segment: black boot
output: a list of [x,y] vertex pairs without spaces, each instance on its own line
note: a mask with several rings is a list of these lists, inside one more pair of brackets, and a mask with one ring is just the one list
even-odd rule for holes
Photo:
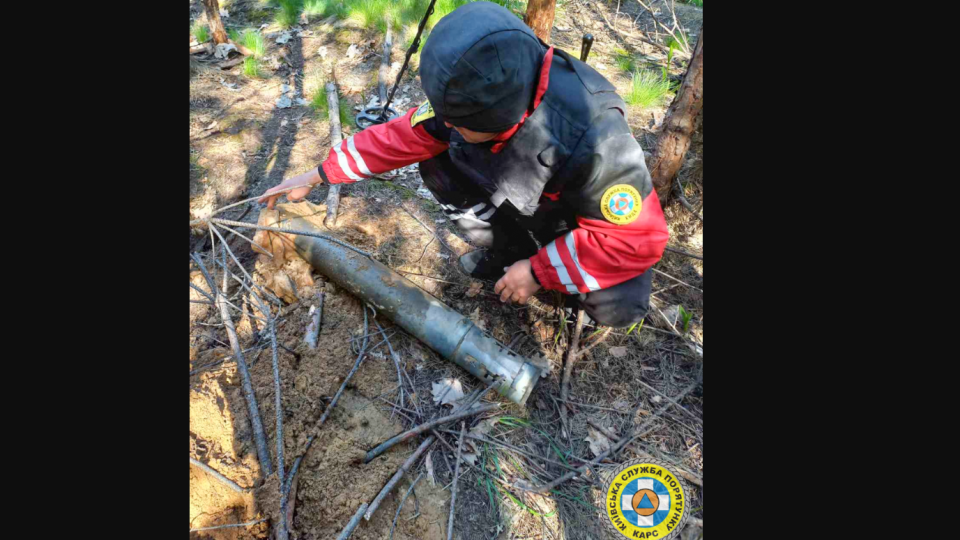
[[471,276],[480,279],[495,281],[504,275],[506,266],[507,268],[524,257],[518,255],[510,252],[486,250],[483,249],[470,252],[460,257],[459,261],[464,271]]

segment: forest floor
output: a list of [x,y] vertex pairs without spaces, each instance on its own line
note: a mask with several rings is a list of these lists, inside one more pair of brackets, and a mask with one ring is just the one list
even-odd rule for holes
[[[624,462],[650,454],[700,478],[703,474],[702,359],[690,351],[690,342],[703,346],[703,260],[668,251],[655,267],[652,315],[637,329],[614,329],[604,337],[596,328],[584,327],[582,348],[603,340],[576,362],[570,387],[570,434],[562,428],[558,407],[563,360],[575,323],[562,314],[562,295],[541,291],[529,306],[501,304],[491,282],[477,283],[458,270],[457,256],[474,249],[444,217],[413,166],[343,187],[335,235],[366,251],[525,356],[543,355],[553,367],[549,376],[540,380],[524,407],[489,393],[485,400],[502,404],[499,420],[487,424],[487,437],[524,449],[528,454],[485,443],[464,445],[475,465],[460,472],[454,538],[605,538],[608,532],[601,520],[604,494],[592,484],[592,471],[544,496],[504,487],[522,480],[541,485],[567,472],[553,460],[576,466],[593,457],[598,436],[588,419],[621,435],[650,419],[646,434],[596,469],[602,474]],[[318,166],[330,148],[329,121],[295,99],[312,99],[335,65],[339,94],[353,108],[375,96],[384,35],[375,28],[335,16],[303,18],[282,45],[284,30],[273,21],[275,7],[257,0],[221,1],[227,28],[259,28],[266,41],[262,78],[243,76],[243,65],[221,70],[212,55],[192,55],[190,87],[190,220],[202,217],[222,206],[260,194],[285,179]],[[444,359],[381,315],[376,320],[384,327],[404,373],[402,382],[379,334],[370,338],[376,347],[351,381],[304,460],[292,498],[291,538],[323,539],[336,537],[362,502],[369,502],[420,442],[419,438],[393,448],[366,466],[356,462],[358,455],[439,411],[432,397],[432,385],[443,379],[460,380],[466,393],[480,384],[469,373]],[[273,535],[279,513],[278,478],[261,474],[236,362],[227,358],[232,352],[217,310],[208,304],[190,303],[190,455],[250,491],[238,494],[196,466],[190,465],[190,529],[267,519],[252,526],[191,532],[191,538],[265,538]],[[311,429],[353,365],[365,327],[362,302],[315,271],[300,280],[277,317],[286,466],[302,453]],[[652,19],[636,2],[621,4],[569,0],[558,3],[551,44],[579,57],[581,37],[588,32],[596,36],[588,62],[625,93],[632,78],[616,64],[621,50],[652,66],[666,65],[665,54],[639,39],[641,34],[658,39]],[[397,518],[393,538],[445,539],[455,456],[444,445],[434,445],[429,455],[432,472],[421,479]],[[236,319],[238,336],[244,349],[271,453],[276,451],[273,371],[269,344],[260,340],[261,322],[245,315]],[[672,248],[702,256],[702,222],[674,199],[664,207]],[[427,464],[421,460],[352,539],[387,539],[402,497]],[[702,123],[678,178],[687,198],[702,218]],[[644,150],[652,147],[670,97],[657,106],[628,108],[629,124]],[[261,260],[245,240],[229,234],[229,246],[259,283],[275,283],[277,269]],[[423,102],[415,55],[394,101],[401,113]],[[324,287],[323,321],[317,350],[307,348],[302,339],[321,283]],[[676,3],[676,14],[694,43],[702,21],[702,8]],[[390,88],[416,27],[415,21],[394,39]],[[691,515],[703,520],[702,481],[686,484]],[[190,233],[190,250],[211,266],[209,234]],[[256,222],[260,210],[253,202],[223,212],[222,218]],[[679,310],[691,314],[684,338],[677,337],[665,322]],[[316,187],[305,200],[324,208],[327,186]],[[205,290],[204,278],[191,260],[190,282]],[[204,18],[200,0],[191,0],[191,21]],[[669,73],[682,77],[684,58],[674,58]],[[685,413],[667,400],[694,386],[680,401]],[[684,537],[702,535],[702,528],[688,526]],[[293,98],[292,107],[276,107],[283,95]],[[235,303],[245,309],[250,301],[239,291]],[[343,126],[344,139],[358,130],[353,124]],[[204,298],[191,288],[191,301]],[[457,436],[444,435],[455,448]],[[400,407],[398,386],[405,390]]]

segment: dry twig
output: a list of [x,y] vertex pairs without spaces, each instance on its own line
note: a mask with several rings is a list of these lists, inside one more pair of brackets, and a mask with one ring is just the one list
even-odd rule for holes
[[231,524],[216,526],[207,527],[195,528],[190,529],[190,532],[194,532],[220,529],[240,527],[250,526],[266,521],[265,517],[264,519],[255,520],[243,523],[235,524]]
[[366,512],[368,506],[367,503],[362,503],[353,517],[337,538],[337,540],[345,540],[350,537],[355,528],[359,525],[361,516]]
[[[246,401],[259,461],[261,468],[266,476],[272,475],[273,469],[259,413],[256,399],[253,389],[250,374],[237,337],[235,328],[226,303],[227,285],[230,274],[229,269],[224,264],[224,280],[222,293],[218,292],[217,297],[223,322],[241,375],[243,391]],[[207,275],[206,270],[198,257],[196,260],[201,267],[202,272]]]
[[388,540],[392,540],[393,533],[400,513],[404,505],[406,500],[413,491],[416,485],[424,475],[422,471],[410,486],[400,502],[394,519],[391,528]]
[[367,453],[362,463],[368,463],[396,444],[403,442],[432,428],[441,424],[450,422],[470,416],[497,409],[500,407],[500,403],[496,403],[471,409],[461,410],[461,411],[445,417],[429,421],[396,436],[382,443]]
[[195,465],[209,474],[231,489],[241,494],[250,492],[250,489],[240,487],[240,486],[214,469],[194,458],[190,457],[190,463]]
[[460,465],[461,460],[464,437],[466,431],[465,422],[461,422],[461,427],[456,457],[456,461],[454,473],[453,484],[451,490],[451,495],[450,510],[447,529],[447,540],[452,540],[454,513],[455,515],[455,505],[456,499]]
[[[567,352],[562,379],[560,397],[563,400],[567,400],[569,393],[569,383],[573,365],[577,358],[577,351],[585,317],[585,313],[583,309],[579,307],[578,311],[577,320],[573,335],[570,342],[570,346]],[[562,404],[559,408],[565,438],[569,439],[571,435],[568,423],[566,406]]]
[[[293,479],[303,459],[306,455],[318,434],[320,429],[327,419],[344,391],[347,385],[362,363],[366,355],[367,351],[368,338],[365,338],[355,364],[342,383],[336,394],[328,405],[309,438],[303,454],[296,459],[285,483],[284,491],[288,493]],[[366,308],[364,305],[364,329],[363,333],[366,335],[368,331],[368,318]]]

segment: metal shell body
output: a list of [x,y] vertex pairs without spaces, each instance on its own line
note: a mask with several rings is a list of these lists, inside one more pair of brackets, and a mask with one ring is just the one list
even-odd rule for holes
[[[467,317],[454,310],[386,266],[351,250],[320,238],[296,236],[295,247],[299,255],[319,271],[342,287],[376,308],[377,312],[383,314],[445,358],[464,368],[487,385],[497,376],[501,382],[497,388],[500,394],[517,403],[524,404],[540,376],[540,370],[527,359],[514,353],[479,328]],[[281,211],[280,228],[328,233],[309,221]]]

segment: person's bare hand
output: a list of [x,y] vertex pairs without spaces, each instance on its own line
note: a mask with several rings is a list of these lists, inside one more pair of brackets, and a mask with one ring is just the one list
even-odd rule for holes
[[[322,180],[317,169],[314,169],[309,172],[285,180],[276,186],[266,191],[257,202],[267,202],[269,209],[273,209],[276,201],[280,196],[285,194],[288,201],[292,202],[304,198],[311,190],[313,185],[322,183]],[[307,184],[311,184],[304,187],[300,187],[284,193],[279,193],[286,189],[297,186],[303,186]]]
[[500,294],[500,298],[502,302],[512,301],[521,304],[526,304],[530,296],[536,293],[541,287],[535,280],[532,273],[532,268],[529,259],[524,259],[515,263],[507,269],[505,274],[495,285],[494,293]]

